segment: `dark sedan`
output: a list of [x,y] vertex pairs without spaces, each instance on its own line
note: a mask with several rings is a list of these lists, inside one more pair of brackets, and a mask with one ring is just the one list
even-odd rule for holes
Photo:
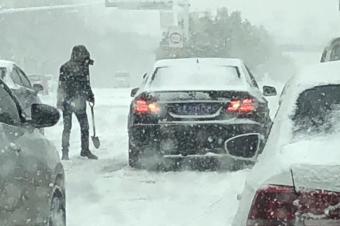
[[[183,161],[194,159],[206,159],[210,158],[222,160],[231,167],[237,162],[254,162],[263,147],[271,125],[268,104],[249,69],[238,59],[202,59],[186,59],[164,60],[157,62],[152,73],[144,77],[143,85],[139,88],[132,91],[133,98],[131,105],[128,124],[129,140],[129,166],[134,167],[153,167],[157,165],[164,165],[168,159]],[[268,96],[277,94],[274,87],[264,87],[264,94]]]
[[59,119],[59,112],[54,108],[46,105],[38,104],[31,105],[31,119],[24,118],[19,102],[10,89],[1,79],[0,82],[0,189],[0,226],[66,226],[66,216],[64,178],[64,171],[57,152],[54,146],[34,128],[41,128],[55,125]]

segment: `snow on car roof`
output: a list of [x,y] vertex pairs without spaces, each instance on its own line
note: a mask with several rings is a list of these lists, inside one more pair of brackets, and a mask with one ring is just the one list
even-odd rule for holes
[[11,67],[14,63],[15,62],[4,60],[0,60],[0,67]]
[[167,59],[156,62],[155,67],[155,68],[162,67],[181,66],[187,66],[198,63],[203,64],[215,65],[224,66],[235,66],[239,67],[243,65],[243,63],[241,59],[233,58],[183,58],[179,59]]
[[[184,80],[189,79],[181,76],[181,80],[177,81],[179,79],[175,77],[172,78],[178,82],[176,85],[171,86],[169,83],[166,87],[159,87],[152,85],[147,86],[147,89],[151,91],[189,90],[231,90],[251,92],[250,91],[245,80],[244,71],[244,65],[241,59],[231,58],[182,58],[180,59],[169,59],[161,60],[155,63],[154,70],[155,72],[161,68],[168,68],[177,75],[181,73],[185,73],[189,74],[194,72],[199,73],[203,73],[201,77],[208,76],[207,71],[211,72],[210,76],[223,74],[221,71],[223,67],[234,67],[239,69],[235,73],[235,74],[239,73],[240,80],[233,83],[227,84],[220,82],[216,82],[219,84],[211,84],[207,83],[201,84],[195,84]],[[202,83],[200,79],[195,83]],[[178,83],[182,82],[184,84],[178,84]]]

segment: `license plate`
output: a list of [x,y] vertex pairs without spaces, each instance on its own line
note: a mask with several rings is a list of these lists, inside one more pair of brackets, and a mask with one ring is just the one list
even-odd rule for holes
[[339,226],[340,224],[340,220],[305,220],[304,225],[305,226]]
[[219,109],[215,106],[204,104],[190,104],[188,105],[182,105],[177,107],[177,114],[184,115],[207,115],[217,113],[215,112]]

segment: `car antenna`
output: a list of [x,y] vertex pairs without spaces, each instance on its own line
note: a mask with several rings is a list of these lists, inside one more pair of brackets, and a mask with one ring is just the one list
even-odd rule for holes
[[297,195],[299,195],[299,191],[298,193],[296,186],[295,181],[293,170],[291,167],[290,172],[292,181],[293,189],[294,193]]

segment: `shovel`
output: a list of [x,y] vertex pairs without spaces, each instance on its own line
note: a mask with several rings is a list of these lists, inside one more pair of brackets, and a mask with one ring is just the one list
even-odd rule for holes
[[99,137],[96,136],[95,118],[94,113],[94,105],[90,103],[91,111],[92,118],[93,132],[92,141],[95,148],[98,149],[100,146],[100,142]]

